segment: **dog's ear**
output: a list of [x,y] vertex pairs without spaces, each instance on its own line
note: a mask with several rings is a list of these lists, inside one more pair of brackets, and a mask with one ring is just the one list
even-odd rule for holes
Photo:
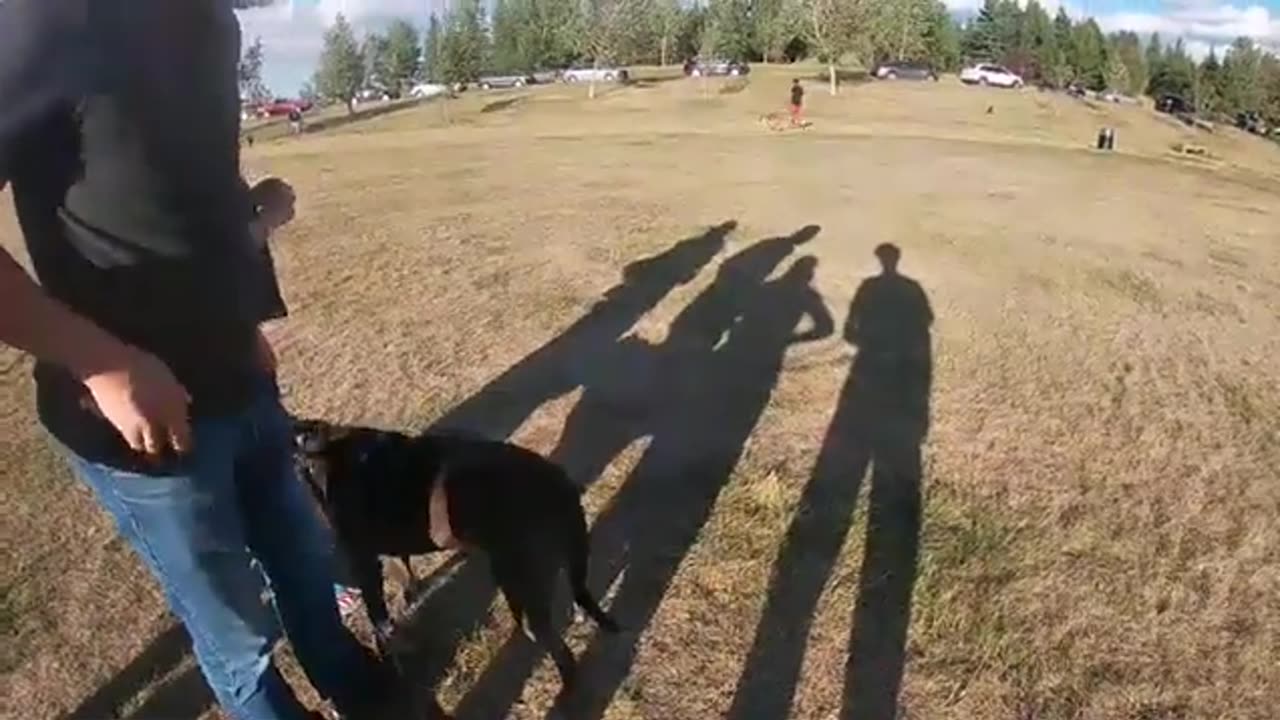
[[331,433],[329,424],[320,420],[295,418],[291,418],[294,450],[305,453],[313,453],[322,450],[329,442]]
[[330,423],[325,420],[292,418],[294,446],[297,451],[314,454],[324,451],[334,443],[347,437],[355,430],[351,427]]

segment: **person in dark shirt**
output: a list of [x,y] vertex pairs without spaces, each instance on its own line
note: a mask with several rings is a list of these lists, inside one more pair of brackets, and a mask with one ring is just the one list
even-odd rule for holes
[[291,132],[294,134],[300,134],[303,130],[303,116],[301,111],[296,107],[291,107],[288,113],[288,120],[290,124]]
[[[311,682],[344,713],[362,713],[386,690],[381,669],[342,625],[334,599],[332,543],[291,467],[291,428],[276,387],[274,355],[259,326],[285,314],[266,242],[270,232],[293,217],[293,191],[277,179],[250,189],[239,174],[238,26],[226,0],[0,0],[0,189],[8,185],[39,286],[0,249],[0,341],[34,354],[39,419],[164,590],[171,607],[189,631],[204,674],[226,713],[238,720],[298,720],[309,716],[270,661],[279,617]],[[262,603],[262,577],[256,562],[269,577],[276,613]]]
[[794,79],[790,89],[790,114],[792,125],[799,125],[802,121],[803,100],[805,91],[798,78]]

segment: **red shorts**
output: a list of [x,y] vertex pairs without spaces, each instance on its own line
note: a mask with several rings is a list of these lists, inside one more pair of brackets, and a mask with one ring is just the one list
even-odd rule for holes
[[798,104],[791,104],[790,107],[790,114],[793,119],[797,119],[800,117],[802,110],[802,105]]

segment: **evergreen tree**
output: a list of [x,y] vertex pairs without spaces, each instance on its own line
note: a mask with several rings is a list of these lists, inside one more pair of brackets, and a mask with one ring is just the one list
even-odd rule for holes
[[363,58],[365,78],[366,82],[373,85],[390,87],[387,81],[387,62],[388,42],[385,36],[375,33],[370,33],[365,37],[361,47],[361,54]]
[[1232,115],[1241,112],[1258,112],[1264,104],[1264,79],[1261,75],[1263,54],[1250,38],[1241,37],[1234,42],[1224,58],[1219,87],[1222,104],[1221,110]]
[[313,83],[316,92],[325,98],[346,104],[348,112],[353,112],[355,95],[365,80],[365,63],[351,26],[342,14],[337,14],[333,25],[325,33],[322,53]]
[[1267,122],[1273,126],[1280,126],[1280,59],[1271,53],[1263,54],[1260,64],[1262,103],[1260,110]]
[[254,102],[262,102],[270,97],[270,92],[263,80],[262,73],[264,54],[261,38],[255,38],[253,42],[245,49],[238,66],[238,79],[241,98]]
[[1108,83],[1108,62],[1105,38],[1095,20],[1089,19],[1074,28],[1073,32],[1074,66],[1078,81],[1084,84],[1088,89],[1097,91],[1106,90]]
[[939,72],[957,70],[961,63],[961,35],[960,30],[944,3],[935,0],[931,5],[924,36],[926,57],[932,68]]
[[1029,55],[1024,65],[1025,79],[1047,83],[1052,72],[1051,68],[1055,62],[1057,46],[1052,21],[1044,7],[1036,0],[1029,0],[1024,12],[1022,32]]
[[703,38],[702,51],[703,56],[739,60],[747,59],[752,53],[753,45],[753,29],[750,13],[751,9],[746,0],[711,0],[708,11],[709,15]]
[[402,90],[412,84],[419,76],[421,69],[422,51],[417,28],[408,21],[397,19],[389,26],[386,37],[386,47],[383,71],[385,75],[383,79],[390,87]]
[[1005,51],[997,19],[999,12],[999,0],[985,0],[984,5],[967,30],[963,39],[963,52],[968,60],[995,62],[1001,59]]
[[1118,71],[1109,60],[1108,73],[1109,84],[1112,90],[1134,96],[1144,93],[1148,85],[1148,75],[1147,62],[1140,39],[1136,33],[1124,31],[1112,35],[1109,39],[1109,55],[1112,60],[1123,65],[1123,78],[1119,78]]
[[678,0],[655,0],[653,11],[654,15],[655,37],[658,44],[658,63],[663,66],[677,59],[676,46],[683,25],[685,21],[685,11]]
[[1113,92],[1126,93],[1130,85],[1130,76],[1128,68],[1121,59],[1118,54],[1111,54],[1108,58],[1106,68],[1106,88]]
[[443,33],[440,21],[436,15],[432,14],[429,19],[427,32],[424,41],[422,56],[423,61],[422,76],[427,82],[440,82],[442,78],[442,39]]
[[1053,22],[1054,43],[1058,51],[1057,61],[1061,66],[1059,70],[1065,69],[1065,77],[1064,84],[1074,82],[1076,78],[1078,65],[1075,50],[1075,26],[1072,20],[1064,8],[1060,6]]
[[783,59],[789,47],[803,34],[803,17],[799,0],[761,0],[754,5],[754,37],[757,53],[767,62],[779,61]]
[[1160,64],[1160,75],[1157,82],[1158,94],[1169,94],[1178,96],[1190,101],[1194,101],[1194,91],[1197,80],[1197,70],[1195,64],[1187,54],[1182,40],[1178,39],[1173,45],[1166,46],[1163,60]]
[[521,17],[521,6],[518,0],[495,0],[492,11],[492,24],[491,33],[492,39],[490,64],[493,70],[501,72],[517,72],[524,64],[523,44],[521,35],[529,18]]
[[1209,54],[1200,66],[1195,76],[1193,87],[1194,102],[1197,112],[1205,114],[1214,114],[1220,110],[1222,102],[1221,92],[1222,78],[1222,67],[1217,57],[1216,49],[1211,49]]
[[1145,50],[1145,63],[1148,75],[1147,85],[1144,89],[1148,94],[1154,97],[1162,92],[1159,88],[1163,80],[1165,70],[1164,63],[1164,52],[1159,33],[1153,33]]
[[470,82],[475,80],[482,72],[488,49],[488,36],[485,29],[483,9],[480,0],[460,0],[450,15],[441,39],[440,68],[441,79],[447,83]]
[[1007,65],[1016,72],[1022,74],[1031,60],[1031,51],[1028,37],[1024,31],[1024,16],[1017,0],[1001,0],[996,6],[995,25],[1002,53],[995,59]]

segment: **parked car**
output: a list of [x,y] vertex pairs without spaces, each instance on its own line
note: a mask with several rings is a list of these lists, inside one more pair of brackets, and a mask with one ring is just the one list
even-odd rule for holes
[[409,92],[410,97],[417,98],[428,98],[443,95],[448,93],[449,89],[446,85],[433,83],[419,83],[411,88]]
[[309,100],[296,99],[276,98],[271,101],[263,104],[258,107],[258,115],[263,118],[288,116],[292,111],[305,112],[312,108],[312,104]]
[[543,84],[558,82],[561,78],[561,71],[555,70],[546,70],[542,71],[536,71],[531,74],[536,83]]
[[561,76],[564,82],[569,83],[597,81],[598,82],[626,82],[629,78],[628,69],[615,67],[575,67],[564,70]]
[[1269,134],[1269,130],[1265,121],[1259,113],[1253,111],[1239,112],[1236,117],[1236,126],[1241,129],[1253,134],[1265,136]]
[[374,86],[369,86],[360,89],[354,95],[353,100],[358,103],[379,102],[389,101],[395,99],[395,95],[389,90],[385,88]]
[[928,64],[909,62],[889,62],[880,65],[876,68],[873,74],[877,79],[888,80],[902,79],[907,80],[931,80],[935,81],[939,79],[937,73]]
[[991,64],[979,64],[963,69],[960,74],[961,81],[967,84],[988,85],[998,87],[1020,89],[1024,84],[1023,78],[1002,66]]
[[521,73],[517,74],[499,74],[483,75],[477,79],[476,84],[481,88],[486,90],[494,88],[517,88],[536,83],[538,81],[532,74]]
[[1190,114],[1194,114],[1194,108],[1190,103],[1180,96],[1171,94],[1166,94],[1159,97],[1156,102],[1155,108],[1159,112],[1176,115]]
[[685,75],[692,77],[715,76],[741,76],[750,73],[750,67],[747,63],[734,60],[693,58],[685,62],[683,70]]

